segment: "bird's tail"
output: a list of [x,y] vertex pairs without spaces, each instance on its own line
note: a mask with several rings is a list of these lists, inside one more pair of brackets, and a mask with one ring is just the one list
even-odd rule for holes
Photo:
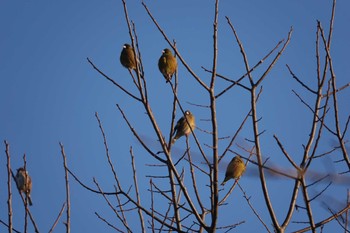
[[30,194],[28,194],[27,197],[28,202],[31,207],[33,205],[32,202]]
[[229,179],[230,178],[226,177],[225,178],[221,184],[223,187],[225,184]]

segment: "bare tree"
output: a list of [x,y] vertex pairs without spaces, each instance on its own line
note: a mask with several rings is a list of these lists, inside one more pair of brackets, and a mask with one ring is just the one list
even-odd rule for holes
[[[307,142],[304,146],[304,154],[301,161],[295,161],[295,156],[290,155],[277,135],[273,135],[277,145],[294,170],[290,172],[284,172],[277,168],[269,166],[263,158],[261,139],[262,134],[259,113],[257,109],[259,97],[262,93],[262,84],[286,49],[291,39],[293,29],[291,29],[285,39],[281,40],[270,52],[251,68],[248,57],[233,25],[227,16],[227,22],[240,49],[244,63],[246,73],[237,79],[225,76],[217,73],[218,35],[218,27],[219,1],[215,1],[213,25],[213,47],[212,68],[202,68],[211,75],[209,81],[205,81],[192,70],[176,46],[175,42],[170,39],[152,14],[146,4],[142,3],[152,21],[174,52],[181,63],[207,94],[208,106],[194,105],[208,110],[210,117],[210,127],[200,131],[211,136],[211,142],[207,144],[201,142],[197,136],[198,131],[192,131],[194,142],[190,143],[188,137],[186,141],[187,148],[181,158],[175,162],[172,153],[171,136],[173,132],[177,106],[184,115],[183,103],[178,96],[178,79],[176,75],[174,84],[169,83],[173,98],[172,119],[168,138],[159,127],[148,99],[147,78],[144,73],[141,55],[135,25],[129,18],[125,0],[123,2],[125,19],[128,26],[131,43],[137,55],[137,68],[135,72],[130,71],[130,75],[139,93],[134,94],[119,85],[100,70],[92,61],[88,59],[93,68],[141,105],[145,110],[162,149],[160,152],[153,151],[137,130],[133,126],[124,110],[117,103],[117,108],[132,132],[142,146],[156,161],[155,166],[162,166],[167,168],[167,173],[160,177],[156,176],[149,177],[150,185],[149,191],[152,197],[150,207],[141,203],[137,182],[135,165],[132,161],[132,168],[134,172],[134,184],[135,196],[129,195],[130,189],[120,186],[119,177],[115,175],[117,185],[115,195],[125,200],[125,204],[119,206],[119,212],[123,213],[125,208],[138,210],[142,230],[146,232],[144,214],[149,219],[147,227],[154,231],[163,230],[173,230],[179,232],[193,231],[198,232],[214,232],[219,229],[229,231],[244,222],[233,223],[223,226],[218,226],[218,215],[220,206],[224,204],[235,186],[234,184],[222,199],[219,199],[221,191],[218,184],[219,162],[229,153],[237,153],[232,148],[242,127],[251,127],[253,132],[249,148],[244,148],[250,156],[245,160],[258,168],[258,174],[266,208],[273,226],[272,230],[250,203],[245,191],[241,188],[251,209],[268,232],[284,232],[291,222],[296,208],[303,209],[306,213],[308,227],[302,228],[299,232],[310,230],[314,232],[328,222],[337,218],[348,211],[349,204],[344,205],[340,211],[330,213],[329,218],[317,222],[312,206],[315,199],[331,186],[331,182],[321,191],[310,197],[310,188],[327,178],[332,174],[319,174],[319,179],[310,184],[307,178],[313,173],[310,169],[314,160],[322,156],[331,156],[334,151],[340,150],[343,156],[342,163],[346,164],[349,170],[349,157],[346,149],[344,136],[347,130],[349,119],[341,128],[337,100],[337,94],[347,86],[337,89],[335,75],[330,50],[333,28],[336,0],[333,4],[328,36],[326,36],[322,24],[318,22],[316,35],[317,89],[313,90],[304,83],[295,75],[288,64],[287,67],[292,77],[308,92],[312,93],[316,97],[312,100],[306,100],[295,91],[293,91],[300,100],[312,113],[312,121]],[[230,140],[223,149],[219,148],[221,137],[218,126],[217,117],[217,100],[225,99],[225,94],[234,88],[242,88],[250,94],[250,110],[242,121],[241,126],[230,136]],[[277,174],[294,180],[293,191],[289,201],[289,206],[281,222],[281,216],[277,217],[269,192],[267,174]],[[328,151],[321,151],[319,144],[327,133],[331,133],[337,140],[339,146]],[[191,160],[191,150],[193,146],[197,147],[205,164],[198,165]],[[162,210],[154,208],[153,201],[155,196],[167,200],[170,205]],[[205,177],[210,191],[209,195],[197,186],[197,176]],[[272,56],[272,60],[261,75],[255,74],[255,69]],[[224,80],[230,84],[222,92],[215,89],[218,79]],[[100,120],[98,117],[99,124],[104,139],[107,157],[111,167],[114,171]],[[185,160],[189,165],[187,169],[178,165],[181,160]],[[162,187],[160,183],[165,179],[169,181],[169,187]],[[126,230],[131,228],[123,217],[122,222]],[[335,127],[330,126],[326,118],[333,119],[335,123]],[[188,175],[193,185],[186,185],[185,180]],[[303,201],[303,205],[297,205],[297,201],[300,196]],[[325,58],[321,59],[320,54],[321,50],[325,50]],[[210,203],[204,203],[203,199],[209,196]],[[244,80],[248,80],[249,85],[242,84]],[[130,154],[134,162],[134,156],[131,149]],[[343,228],[347,228],[347,223],[343,223]],[[101,195],[107,195],[100,190]],[[340,177],[333,175],[333,179]],[[334,112],[332,117],[330,109]]]
[[[119,103],[115,106],[134,136],[153,161],[151,166],[162,171],[161,176],[156,173],[146,177],[138,176],[133,148],[131,144],[129,152],[133,177],[131,186],[123,186],[121,180],[125,178],[118,171],[109,152],[108,141],[99,114],[95,114],[104,144],[106,158],[116,184],[108,192],[102,189],[98,181],[94,178],[95,188],[84,184],[67,164],[67,158],[62,144],[60,144],[64,164],[66,185],[66,200],[59,214],[58,220],[66,207],[66,230],[70,233],[70,198],[68,174],[88,191],[101,196],[113,212],[117,220],[112,222],[96,212],[96,216],[117,232],[160,232],[165,231],[188,232],[230,232],[246,221],[240,220],[223,225],[219,224],[219,214],[222,207],[231,204],[228,199],[233,190],[238,186],[248,207],[256,217],[256,221],[268,232],[286,232],[292,222],[297,232],[316,232],[331,222],[337,221],[340,231],[349,232],[349,191],[337,194],[347,200],[340,209],[336,209],[326,201],[322,201],[329,214],[322,219],[314,209],[316,200],[328,200],[325,191],[332,189],[334,183],[342,181],[349,185],[349,180],[347,174],[350,170],[350,160],[347,150],[345,137],[350,119],[348,115],[346,122],[341,122],[339,115],[338,93],[346,89],[350,83],[338,88],[331,52],[331,47],[336,1],[333,1],[332,12],[327,35],[321,22],[317,21],[315,51],[317,68],[315,77],[316,89],[310,87],[292,71],[292,65],[285,65],[291,76],[311,98],[306,98],[293,89],[293,93],[312,114],[309,132],[303,148],[303,155],[301,160],[288,152],[288,142],[284,142],[276,135],[272,136],[283,157],[290,163],[290,169],[286,170],[274,165],[263,151],[268,151],[261,139],[264,132],[258,107],[260,96],[264,95],[263,84],[285,51],[292,38],[293,29],[255,64],[250,63],[242,42],[230,18],[226,16],[226,22],[219,22],[219,0],[214,3],[212,61],[210,68],[201,67],[210,76],[207,80],[199,76],[189,65],[176,45],[176,41],[171,40],[146,4],[142,2],[144,8],[154,25],[174,52],[180,64],[197,83],[207,101],[206,105],[191,103],[193,107],[202,109],[209,114],[208,128],[191,128],[191,134],[186,137],[186,147],[181,156],[173,156],[178,152],[171,142],[177,117],[185,114],[184,102],[178,94],[180,80],[176,72],[173,80],[166,84],[169,91],[172,95],[171,121],[167,133],[163,132],[153,112],[149,97],[148,80],[144,71],[143,60],[135,24],[129,17],[126,0],[122,0],[126,23],[128,28],[131,44],[135,54],[136,70],[129,69],[130,79],[137,91],[129,90],[103,72],[91,59],[87,58],[88,63],[103,77],[116,87],[120,92],[143,108],[146,113],[141,120],[150,124],[160,149],[156,152],[146,138],[136,129],[128,116],[128,113]],[[224,158],[240,155],[245,160],[247,166],[257,171],[262,199],[267,216],[263,216],[255,206],[246,190],[239,183],[238,178],[228,190],[220,188],[219,174]],[[227,23],[240,50],[245,70],[241,77],[231,77],[218,73],[218,24]],[[246,91],[249,97],[249,111],[244,113],[238,128],[228,136],[221,135],[219,126],[217,100],[226,101],[225,96],[236,88]],[[269,192],[269,177],[280,176],[290,180],[291,195],[282,198],[287,204],[283,214],[277,212],[273,202],[273,198]],[[335,162],[343,165],[346,169],[337,173],[323,174],[312,170],[315,161],[320,158],[335,156],[335,152],[341,154],[341,159]],[[8,199],[9,216],[7,225],[10,233],[13,227],[11,216],[11,178],[9,174],[8,188],[9,192]],[[242,144],[237,141],[243,127],[251,129],[253,135]],[[330,136],[335,139],[336,145],[325,152],[320,143]],[[129,222],[128,213],[138,214],[138,225]],[[140,190],[139,181],[150,183],[148,190]],[[216,87],[217,82],[224,82],[227,87],[219,91]],[[207,181],[205,189],[198,185],[198,179]],[[322,190],[314,192],[313,188],[322,183]],[[149,192],[150,200],[145,199],[141,192]],[[199,153],[195,155],[202,162],[193,159],[194,148]],[[203,142],[199,134],[204,134],[209,142]],[[10,161],[8,145],[5,141],[8,161]],[[261,65],[265,63],[270,60],[265,69]],[[166,204],[158,206],[155,200]],[[258,67],[264,71],[256,73]],[[119,204],[114,206],[113,200]],[[240,153],[234,148],[240,148]],[[10,164],[8,170],[10,175]]]

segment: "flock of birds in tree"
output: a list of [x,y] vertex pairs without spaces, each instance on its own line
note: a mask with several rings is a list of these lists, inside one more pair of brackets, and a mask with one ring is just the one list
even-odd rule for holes
[[[159,70],[164,77],[166,82],[170,82],[172,77],[177,69],[177,62],[176,57],[174,57],[170,49],[166,48],[162,51],[162,54],[158,62],[158,66]],[[174,134],[171,143],[173,144],[178,139],[183,136],[187,136],[191,133],[191,129],[194,130],[195,128],[195,118],[193,114],[188,110],[186,110],[184,116],[179,119],[174,129]],[[230,179],[236,179],[240,177],[244,172],[246,168],[244,162],[240,156],[235,156],[230,162],[227,167],[224,180],[221,185],[223,185]],[[120,61],[122,65],[126,68],[130,70],[137,70],[137,59],[134,50],[132,46],[128,44],[124,44],[120,57]]]
[[[167,82],[171,81],[172,77],[177,69],[177,62],[176,57],[174,57],[170,49],[167,48],[162,51],[162,54],[158,62],[158,67]],[[174,132],[173,137],[171,143],[174,144],[176,140],[183,136],[189,137],[187,136],[191,133],[191,129],[194,130],[196,126],[195,123],[195,118],[193,114],[188,110],[186,110],[184,116],[180,118],[174,128]],[[31,207],[32,203],[30,194],[32,189],[32,182],[31,178],[26,170],[21,166],[17,171],[15,178],[16,183],[18,190],[26,195],[26,199]],[[228,180],[233,179],[237,179],[245,172],[246,168],[244,162],[240,156],[235,156],[230,162],[227,167],[224,179],[221,185],[224,185]],[[130,70],[137,70],[137,62],[134,50],[129,44],[124,44],[120,57],[120,61],[122,65],[126,68]]]

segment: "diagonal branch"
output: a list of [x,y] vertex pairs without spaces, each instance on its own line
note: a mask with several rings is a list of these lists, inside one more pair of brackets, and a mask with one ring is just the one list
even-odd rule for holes
[[141,102],[142,100],[131,93],[124,88],[116,82],[111,78],[105,74],[99,69],[97,67],[88,57],[87,60],[90,63],[94,69],[104,77],[111,82],[116,86],[119,88],[125,93],[134,99]]
[[292,77],[300,84],[306,89],[312,93],[315,94],[316,94],[318,93],[310,88],[295,75],[288,64],[286,64],[287,67]]

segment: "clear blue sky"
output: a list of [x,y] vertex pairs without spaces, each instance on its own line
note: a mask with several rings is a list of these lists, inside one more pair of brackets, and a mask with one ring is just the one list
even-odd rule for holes
[[[22,165],[22,155],[26,153],[29,171],[33,180],[32,200],[34,204],[31,209],[42,232],[49,230],[65,200],[64,171],[58,142],[62,142],[68,157],[68,165],[86,183],[93,187],[92,177],[96,177],[105,191],[112,191],[114,182],[105,157],[103,142],[94,113],[98,112],[103,124],[114,163],[122,177],[122,184],[128,187],[131,183],[129,148],[134,147],[141,187],[145,194],[149,182],[142,176],[151,174],[152,170],[144,164],[153,162],[141,148],[129,131],[116,108],[116,104],[120,104],[138,131],[155,141],[142,107],[101,77],[87,62],[87,56],[105,73],[130,90],[134,90],[128,71],[119,64],[119,54],[124,43],[130,43],[121,2],[117,0],[95,1],[4,1],[0,1],[0,76],[1,80],[0,101],[1,114],[0,129],[0,138],[10,143],[12,167],[16,168]],[[298,163],[302,155],[302,146],[306,141],[311,115],[290,90],[294,89],[312,103],[311,95],[306,93],[290,76],[284,64],[289,64],[295,73],[311,87],[316,88],[315,40],[316,20],[320,20],[327,32],[332,4],[331,0],[289,1],[227,1],[220,1],[218,72],[234,79],[242,75],[245,70],[239,49],[225,19],[227,15],[235,27],[245,48],[251,67],[281,40],[286,37],[291,25],[294,29],[290,45],[264,83],[264,90],[258,110],[262,120],[260,130],[267,130],[263,137],[263,154],[281,167],[287,167],[288,163],[277,148],[272,138],[273,133],[278,135]],[[210,76],[202,70],[201,65],[210,69],[212,61],[212,41],[213,1],[164,1],[145,1],[151,11],[170,38],[175,39],[181,54],[203,80],[208,81]],[[168,46],[147,15],[140,1],[128,1],[129,16],[136,24],[147,80],[149,85],[152,108],[164,134],[168,136],[171,96],[171,92],[158,70],[157,62],[162,50]],[[86,191],[71,178],[72,232],[113,232],[94,215],[95,211],[116,224],[115,217],[102,198]],[[348,63],[350,30],[349,1],[341,0],[337,3],[332,50],[332,54],[339,87],[349,82],[350,69]],[[236,130],[248,109],[249,94],[236,87],[218,102],[218,117],[221,136],[228,136]],[[236,189],[229,198],[230,205],[222,209],[222,219],[218,224],[233,223],[246,219],[247,223],[238,227],[236,232],[261,231],[262,227],[251,213],[240,191]],[[208,111],[189,105],[186,100],[197,104],[208,104],[201,89],[180,64],[179,69],[180,89],[179,94],[185,108],[191,109],[197,117],[197,126],[203,129],[209,129],[209,124],[199,120],[208,118]],[[262,195],[255,187],[260,187],[257,177],[247,174],[240,182],[269,226]],[[274,206],[280,206],[279,219],[284,218],[285,211],[284,200],[289,198],[291,184],[284,180],[277,180],[269,183]],[[6,160],[3,152],[0,161],[0,200],[1,204],[0,219],[6,221]],[[349,114],[349,89],[339,94],[342,125]],[[23,208],[17,193],[13,194],[15,228],[19,228],[23,214]],[[327,160],[319,163],[313,170],[326,172],[330,170],[342,171],[343,167],[325,165]],[[183,151],[185,147],[184,138],[176,143],[178,151]],[[252,138],[249,128],[241,134],[241,143],[245,137]],[[205,142],[209,142],[203,132],[197,131],[198,136]],[[219,80],[216,89],[221,90],[227,84]],[[343,194],[346,187],[337,185],[333,187]],[[331,147],[331,142],[326,140],[322,146],[326,149]],[[64,224],[59,224],[55,232],[63,232]],[[338,201],[343,201],[346,196],[338,196]],[[0,225],[0,232],[6,231],[4,226]],[[265,70],[261,67],[255,77]],[[220,173],[220,181],[225,174]],[[149,203],[148,195],[144,202]]]

